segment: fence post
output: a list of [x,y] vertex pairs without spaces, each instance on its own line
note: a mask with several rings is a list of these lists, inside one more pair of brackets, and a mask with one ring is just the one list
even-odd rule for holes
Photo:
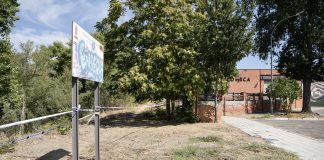
[[79,141],[78,124],[79,115],[78,106],[79,102],[78,95],[78,78],[74,77],[72,77],[72,156],[73,160],[79,160]]
[[95,122],[95,150],[96,158],[94,159],[99,160],[100,160],[100,144],[99,137],[100,131],[99,133],[100,125],[100,95],[99,82],[95,82],[95,95],[94,93],[95,97],[94,96],[95,100],[95,118],[94,116]]

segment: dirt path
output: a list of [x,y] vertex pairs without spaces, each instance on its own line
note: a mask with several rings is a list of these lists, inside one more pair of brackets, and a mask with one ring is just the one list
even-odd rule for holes
[[[266,143],[258,138],[254,138],[250,137],[238,130],[224,124],[218,125],[211,123],[183,124],[172,124],[168,123],[142,119],[138,118],[135,113],[122,113],[117,115],[110,115],[102,119],[100,132],[101,151],[100,151],[102,159],[111,159],[115,160],[126,159],[163,159],[171,159],[172,154],[176,149],[184,147],[190,143],[194,137],[216,136],[225,139],[239,143],[257,142]],[[53,159],[71,159],[71,135],[60,135],[52,133],[51,135],[47,135],[40,138],[19,143],[15,148],[15,152],[2,155],[0,159],[16,159],[20,160],[35,159],[44,159],[48,160]],[[94,159],[94,127],[91,125],[80,125],[80,153],[81,159]],[[239,153],[243,159],[248,159],[248,153]],[[217,144],[208,144],[203,143],[202,145],[219,145]],[[229,153],[233,151],[228,147]]]

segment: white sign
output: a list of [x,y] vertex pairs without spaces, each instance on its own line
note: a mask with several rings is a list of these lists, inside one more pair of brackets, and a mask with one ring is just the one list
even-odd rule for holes
[[99,82],[103,82],[103,45],[101,44],[82,28],[77,24],[73,21],[72,28],[72,63],[72,76],[80,78],[94,81]]

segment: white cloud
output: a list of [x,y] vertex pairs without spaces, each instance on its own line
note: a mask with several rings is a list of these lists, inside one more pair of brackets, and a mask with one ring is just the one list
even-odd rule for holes
[[11,39],[13,44],[16,49],[19,49],[19,44],[22,43],[23,43],[29,40],[33,41],[35,45],[48,45],[55,41],[60,41],[64,43],[68,41],[70,37],[65,33],[56,31],[46,31],[48,30],[38,31],[37,30],[30,28],[24,28],[20,30],[15,30],[10,36]]
[[52,28],[57,28],[54,26],[57,26],[61,20],[63,15],[65,15],[71,12],[73,8],[73,4],[71,2],[67,3],[55,3],[58,1],[50,0],[19,0],[20,6],[20,13],[22,17],[27,19],[32,22],[46,25]]
[[71,24],[72,20],[76,21],[88,31],[92,33],[95,29],[93,28],[96,22],[107,16],[108,2],[107,0],[38,0],[18,0],[20,4],[18,16],[20,17],[19,23],[17,23],[10,36],[12,42],[17,50],[19,45],[19,44],[28,40],[32,41],[37,45],[45,44],[46,45],[50,44],[54,41],[61,41],[66,42],[70,38],[70,34]]
[[20,16],[29,21],[35,23],[39,25],[45,25],[53,29],[57,29],[66,26],[66,23],[75,20],[86,24],[91,23],[92,26],[95,25],[94,23],[100,20],[107,15],[108,3],[106,0],[102,1],[80,0],[59,0],[61,1],[53,0],[19,0],[20,6]]
[[95,22],[99,21],[106,16],[107,16],[108,4],[106,1],[99,2],[94,4],[95,3],[89,3],[88,1],[84,0],[79,0],[79,3],[82,4],[79,9],[80,10],[82,10],[82,16],[80,20],[80,23],[89,22],[89,21],[92,22],[92,21]]

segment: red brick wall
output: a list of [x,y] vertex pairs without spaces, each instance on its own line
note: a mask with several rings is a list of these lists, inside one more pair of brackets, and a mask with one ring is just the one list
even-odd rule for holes
[[[197,110],[197,114],[199,118],[200,122],[211,123],[215,122],[215,110],[214,106],[210,105],[198,105]],[[222,122],[222,115],[223,117],[222,107],[218,107],[217,113],[218,111],[217,118],[219,123]]]
[[[260,75],[270,75],[271,70],[269,69],[240,69],[239,72],[239,77],[238,77],[233,81],[230,82],[229,92],[232,93],[232,92],[237,93],[243,92],[250,93],[258,93],[263,92],[264,88],[264,82],[260,80]],[[279,74],[277,70],[273,70],[273,75],[277,75]]]

